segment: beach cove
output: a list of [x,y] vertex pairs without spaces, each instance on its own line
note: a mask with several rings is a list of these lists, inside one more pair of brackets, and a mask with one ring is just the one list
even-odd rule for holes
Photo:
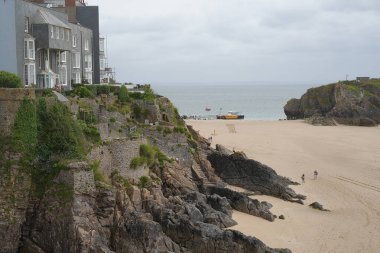
[[[256,160],[273,168],[279,174],[301,183],[301,175],[305,173],[305,184],[290,187],[298,193],[306,195],[305,205],[287,202],[277,198],[261,195],[252,197],[262,201],[267,201],[273,204],[272,212],[277,215],[285,215],[285,220],[276,219],[273,223],[265,220],[235,211],[233,217],[239,224],[231,228],[256,237],[272,247],[286,247],[296,253],[307,252],[361,252],[376,253],[380,247],[380,127],[324,126],[312,126],[300,121],[247,121],[187,120],[187,124],[192,126],[205,138],[212,136],[212,145],[221,144],[231,149],[245,152],[249,158]],[[332,212],[323,212],[313,209],[307,206],[316,201]],[[318,170],[319,174],[317,181],[313,179],[313,170]]]

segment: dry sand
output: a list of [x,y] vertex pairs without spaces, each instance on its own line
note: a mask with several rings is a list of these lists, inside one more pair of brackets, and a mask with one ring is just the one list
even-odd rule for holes
[[[307,178],[305,184],[291,187],[297,192],[308,196],[304,206],[267,196],[254,196],[260,200],[266,200],[273,204],[272,212],[277,215],[283,214],[286,219],[272,222],[238,212],[234,212],[233,217],[239,224],[231,228],[260,239],[271,247],[289,248],[295,253],[333,252],[356,253],[360,252],[373,253],[380,253],[380,127],[367,128],[363,127],[338,126],[334,127],[312,126],[300,121],[204,121],[190,120],[186,123],[191,125],[205,137],[209,137],[215,130],[216,134],[213,138],[213,145],[217,143],[224,145],[229,148],[243,151],[251,158],[259,161],[272,167],[279,174],[300,182],[303,172]],[[332,212],[321,212],[307,206],[317,200]],[[313,170],[318,170],[319,176],[317,180],[313,180]],[[232,133],[233,127],[237,133]]]

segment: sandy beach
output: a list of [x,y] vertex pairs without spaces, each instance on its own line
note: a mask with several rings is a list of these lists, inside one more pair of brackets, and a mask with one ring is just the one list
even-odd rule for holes
[[[284,215],[286,220],[276,220],[271,222],[239,212],[234,212],[233,217],[238,223],[233,229],[258,238],[271,247],[289,248],[295,253],[317,253],[321,252],[348,253],[356,253],[360,252],[373,253],[380,252],[380,127],[367,128],[363,127],[339,126],[332,127],[318,126],[312,126],[300,121],[216,121],[188,120],[186,124],[191,125],[205,137],[210,137],[214,132],[212,144],[219,143],[229,148],[245,152],[251,158],[261,162],[275,169],[279,175],[288,177],[301,183],[301,175],[305,173],[306,183],[292,187],[296,192],[308,196],[304,205],[288,202],[268,196],[254,196],[260,200],[266,200],[273,204],[272,212],[277,215]],[[332,212],[324,212],[312,209],[308,205],[316,200]],[[313,170],[318,170],[319,174],[317,181],[313,179]]]

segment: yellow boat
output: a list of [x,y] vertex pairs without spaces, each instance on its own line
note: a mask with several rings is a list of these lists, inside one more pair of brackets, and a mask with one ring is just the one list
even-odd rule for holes
[[229,111],[227,114],[223,115],[224,114],[217,115],[217,119],[232,120],[240,119],[244,119],[244,115],[239,112]]

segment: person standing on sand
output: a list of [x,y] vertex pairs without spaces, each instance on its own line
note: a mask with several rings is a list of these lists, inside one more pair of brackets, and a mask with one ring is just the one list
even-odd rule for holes
[[302,174],[301,179],[302,179],[302,183],[305,183],[305,176],[306,175]]
[[318,175],[318,173],[316,169],[314,172],[314,180],[316,180]]

